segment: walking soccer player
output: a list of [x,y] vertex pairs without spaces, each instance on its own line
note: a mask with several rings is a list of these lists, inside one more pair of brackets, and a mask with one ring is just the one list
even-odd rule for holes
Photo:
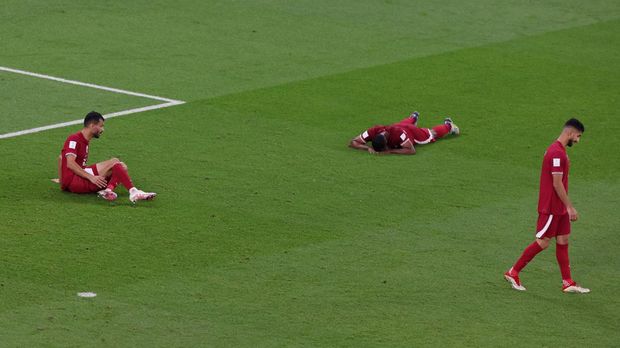
[[133,203],[139,200],[152,200],[157,194],[152,192],[143,192],[135,187],[127,172],[127,166],[116,157],[102,162],[87,166],[89,143],[92,138],[99,138],[103,132],[105,119],[100,113],[93,111],[86,115],[83,129],[69,136],[65,142],[59,160],[60,189],[75,193],[96,193],[101,197],[109,201],[115,200],[118,195],[113,191],[120,182],[129,192],[129,200]]
[[584,125],[576,119],[572,118],[566,122],[558,139],[548,147],[543,159],[540,183],[537,230],[535,241],[528,246],[513,266],[504,274],[504,278],[508,281],[515,290],[525,291],[526,289],[520,282],[519,273],[537,254],[548,247],[551,238],[556,238],[556,257],[562,277],[562,291],[573,293],[590,293],[589,289],[580,286],[572,279],[569,260],[568,247],[569,235],[571,231],[571,221],[577,221],[579,216],[568,195],[568,179],[570,162],[566,153],[566,147],[578,143],[584,130]]

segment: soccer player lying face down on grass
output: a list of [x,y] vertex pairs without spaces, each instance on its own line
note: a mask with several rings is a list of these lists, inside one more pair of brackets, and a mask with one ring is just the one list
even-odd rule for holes
[[[419,116],[419,112],[414,112],[410,116],[399,122],[388,126],[378,125],[368,129],[358,136],[351,140],[349,146],[355,149],[367,151],[373,154],[379,153],[384,154],[404,154],[411,155],[416,153],[415,146],[432,143],[448,134],[458,135],[460,132],[459,128],[454,124],[451,118],[445,118],[444,123],[431,128],[421,128],[417,126]],[[372,146],[366,145],[370,142]]]
[[129,200],[133,203],[139,200],[152,200],[157,193],[141,191],[134,186],[128,174],[126,165],[117,158],[112,158],[105,161],[90,165],[87,164],[89,151],[89,144],[91,139],[100,137],[104,131],[104,118],[100,113],[93,111],[86,115],[83,128],[79,131],[68,136],[61,151],[59,158],[60,189],[74,193],[97,193],[99,197],[111,201],[116,199],[117,195],[114,191],[120,182],[129,192]]

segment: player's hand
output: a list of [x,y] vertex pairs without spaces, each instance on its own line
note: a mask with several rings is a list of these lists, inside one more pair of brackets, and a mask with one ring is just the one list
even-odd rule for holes
[[98,187],[100,188],[104,188],[107,184],[107,182],[104,177],[100,176],[93,176],[89,177],[89,180]]
[[574,207],[567,207],[567,211],[569,215],[570,221],[577,221],[579,217],[578,213]]
[[377,152],[373,149],[375,148],[369,147],[368,150],[369,153],[372,154],[377,154]]

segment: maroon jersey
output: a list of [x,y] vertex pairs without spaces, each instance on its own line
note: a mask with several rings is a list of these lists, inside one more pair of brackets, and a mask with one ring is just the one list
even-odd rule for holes
[[408,118],[400,122],[389,126],[378,125],[368,129],[359,136],[366,142],[371,142],[379,134],[385,131],[388,131],[387,146],[392,149],[401,148],[404,143],[409,140],[413,143],[415,136],[421,136],[417,133],[421,132],[424,133],[423,130],[414,126],[409,124],[412,120]]
[[404,143],[411,140],[412,136],[406,127],[398,125],[399,126],[391,126],[387,128],[388,136],[387,142],[387,146],[392,149],[396,149],[401,148]]
[[382,125],[378,125],[376,126],[372,126],[374,127],[368,129],[359,136],[366,142],[371,142],[374,138],[374,137],[380,133],[381,133],[387,129],[387,127]]
[[540,186],[538,208],[539,214],[556,215],[562,215],[567,213],[566,207],[557,194],[553,186],[553,174],[557,175],[562,174],[562,182],[565,189],[568,193],[568,179],[570,163],[564,146],[559,141],[555,141],[548,148],[544,156],[540,180]]
[[88,148],[89,142],[83,135],[81,131],[67,137],[61,153],[62,157],[61,172],[62,174],[61,183],[63,187],[67,187],[75,174],[67,167],[67,156],[75,156],[76,163],[85,169],[88,158]]

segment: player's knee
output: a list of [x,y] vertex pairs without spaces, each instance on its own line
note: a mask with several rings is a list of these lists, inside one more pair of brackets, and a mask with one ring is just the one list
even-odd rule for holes
[[549,240],[541,239],[537,239],[537,242],[539,245],[543,250],[547,248],[548,248],[549,244]]

